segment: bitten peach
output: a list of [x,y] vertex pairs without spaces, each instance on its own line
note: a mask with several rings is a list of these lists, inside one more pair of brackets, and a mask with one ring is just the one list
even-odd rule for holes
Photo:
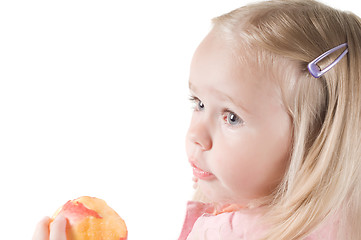
[[107,205],[105,201],[98,198],[85,196],[67,202],[54,214],[53,219],[57,216],[60,215],[64,216],[68,222],[66,231],[67,235],[67,240],[127,240],[127,229],[124,220],[111,208]]

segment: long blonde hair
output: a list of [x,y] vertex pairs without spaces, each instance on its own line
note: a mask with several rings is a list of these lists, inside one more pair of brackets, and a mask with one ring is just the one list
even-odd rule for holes
[[[242,46],[244,54],[258,62],[260,68],[272,70],[275,78],[279,79],[281,85],[284,103],[293,121],[293,147],[288,168],[283,179],[268,202],[270,209],[265,218],[271,226],[264,239],[302,239],[306,237],[331,216],[337,216],[338,239],[361,239],[361,213],[360,209],[361,193],[360,175],[361,151],[361,19],[352,13],[339,11],[313,0],[274,0],[249,5],[213,19],[214,27],[225,40],[233,43],[235,47]],[[311,76],[307,69],[307,64],[326,51],[343,43],[347,43],[349,52],[334,68],[318,79]],[[318,65],[323,68],[332,62],[340,52],[330,56]]]

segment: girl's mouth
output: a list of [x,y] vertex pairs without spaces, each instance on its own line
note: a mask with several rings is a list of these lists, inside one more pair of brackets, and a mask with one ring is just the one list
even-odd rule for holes
[[215,175],[209,172],[203,170],[199,168],[195,165],[193,161],[189,162],[191,163],[193,170],[193,175],[198,178],[202,180],[210,180],[216,177],[215,176]]

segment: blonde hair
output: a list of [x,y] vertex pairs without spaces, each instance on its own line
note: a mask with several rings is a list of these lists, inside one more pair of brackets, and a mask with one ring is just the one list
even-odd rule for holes
[[[253,58],[261,68],[271,70],[280,83],[284,104],[293,120],[293,147],[288,168],[283,179],[268,202],[269,211],[265,218],[271,226],[264,239],[303,239],[329,218],[337,216],[338,239],[361,239],[361,213],[360,209],[361,193],[360,177],[361,147],[361,20],[354,14],[337,10],[312,0],[273,0],[249,5],[213,19],[214,29],[227,41],[233,44],[235,48],[246,50],[241,52],[247,57],[239,56],[240,60]],[[343,43],[347,43],[349,52],[337,65],[319,79],[312,77],[307,69],[307,64],[326,51]],[[332,62],[341,52],[329,56],[318,65],[323,68]]]

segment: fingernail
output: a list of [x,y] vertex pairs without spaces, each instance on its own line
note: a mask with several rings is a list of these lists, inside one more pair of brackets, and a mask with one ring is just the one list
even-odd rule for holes
[[59,222],[64,221],[66,220],[64,216],[62,215],[58,215],[54,220],[54,222],[58,222],[61,221]]
[[42,222],[46,222],[50,221],[50,217],[46,216],[42,218],[41,221]]

